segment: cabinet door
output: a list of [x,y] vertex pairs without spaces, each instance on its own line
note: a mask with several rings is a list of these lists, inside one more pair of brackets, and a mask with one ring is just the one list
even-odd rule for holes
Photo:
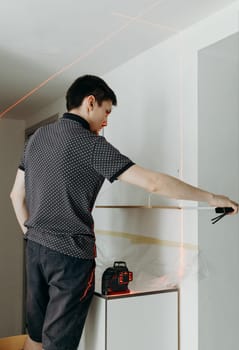
[[147,295],[111,300],[107,301],[107,333],[106,335],[107,343],[106,350],[130,350],[134,349],[141,350],[178,350],[178,292],[171,292],[169,293],[163,293]]
[[98,296],[94,296],[92,303],[90,307],[85,326],[80,343],[78,350],[105,350],[105,335],[106,323],[105,325],[106,300]]

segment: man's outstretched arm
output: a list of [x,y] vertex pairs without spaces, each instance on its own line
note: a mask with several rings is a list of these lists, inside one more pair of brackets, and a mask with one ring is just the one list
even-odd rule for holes
[[25,180],[24,171],[18,169],[15,181],[10,195],[16,216],[19,223],[24,234],[26,233],[27,229],[24,225],[24,224],[28,217],[28,211],[26,206],[25,197]]
[[234,211],[232,214],[238,213],[238,203],[229,199],[228,197],[221,195],[217,195],[198,188],[190,185],[176,178],[169,175],[152,171],[141,167],[135,164],[119,176],[119,180],[138,186],[145,189],[146,191],[167,197],[172,198],[184,200],[191,200],[201,202],[207,202],[210,206],[219,207],[232,207]]

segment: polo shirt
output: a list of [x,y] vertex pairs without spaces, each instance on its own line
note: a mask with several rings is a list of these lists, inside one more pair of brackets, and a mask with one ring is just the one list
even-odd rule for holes
[[49,248],[74,257],[86,259],[93,259],[96,255],[94,225],[92,210],[98,193],[105,179],[114,182],[120,175],[134,164],[129,158],[122,154],[103,137],[91,132],[88,122],[84,119],[71,113],[66,113],[57,122],[39,128],[30,138],[26,145],[19,168],[25,172],[26,205],[29,213],[29,217],[25,224],[28,230],[25,237]]

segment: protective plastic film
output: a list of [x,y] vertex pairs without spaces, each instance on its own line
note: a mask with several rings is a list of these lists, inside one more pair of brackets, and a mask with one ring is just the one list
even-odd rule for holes
[[101,281],[102,275],[105,269],[113,266],[114,261],[125,261],[129,270],[133,272],[133,281],[129,283],[129,289],[135,291],[149,291],[158,290],[180,286],[183,279],[190,277],[197,277],[201,279],[207,278],[209,274],[207,261],[203,255],[198,252],[197,246],[186,244],[181,244],[177,242],[152,239],[150,243],[136,235],[129,234],[121,232],[117,232],[101,231],[96,231],[97,237],[97,257],[96,280],[96,291],[101,291]]

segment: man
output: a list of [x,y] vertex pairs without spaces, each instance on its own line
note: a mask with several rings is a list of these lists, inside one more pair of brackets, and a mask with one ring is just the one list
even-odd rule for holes
[[91,213],[96,197],[106,177],[111,183],[117,179],[139,186],[150,192],[178,199],[202,201],[216,207],[232,207],[235,215],[238,211],[238,204],[224,196],[214,194],[189,185],[171,176],[145,169],[135,164],[106,141],[98,132],[106,125],[113,105],[117,104],[116,96],[106,83],[98,77],[87,75],[77,79],[68,90],[66,97],[68,112],[57,122],[38,129],[28,142],[16,178],[11,195],[17,218],[27,241],[27,324],[29,336],[25,344],[24,350],[73,350],[77,348],[94,290],[94,259],[96,255],[93,219]]

